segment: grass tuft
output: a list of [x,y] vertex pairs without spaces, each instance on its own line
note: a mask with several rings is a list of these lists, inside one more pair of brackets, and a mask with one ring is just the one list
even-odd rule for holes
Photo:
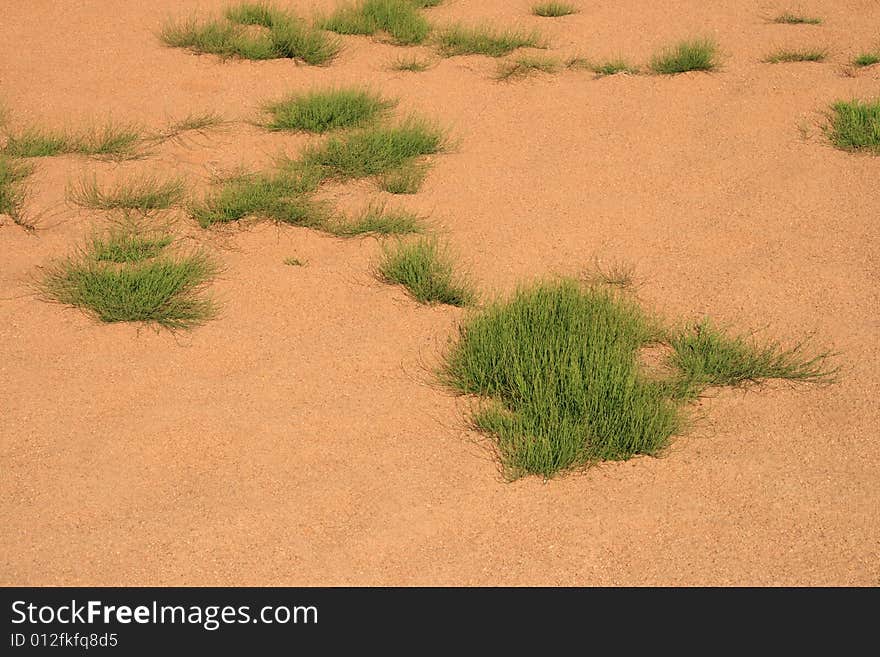
[[224,224],[240,220],[250,216],[306,227],[319,227],[326,221],[327,209],[312,196],[320,181],[320,175],[314,170],[302,168],[282,171],[276,174],[247,174],[233,177],[223,182],[219,188],[199,201],[190,205],[189,214],[204,228],[217,224]]
[[774,18],[772,22],[779,24],[803,24],[818,25],[822,23],[822,19],[793,13],[789,11],[786,11]]
[[145,212],[168,208],[182,201],[185,189],[184,181],[180,178],[161,180],[149,175],[126,181],[104,189],[99,187],[96,179],[83,180],[69,190],[68,196],[75,204],[100,210],[130,209]]
[[697,39],[681,42],[671,48],[665,50],[653,57],[650,63],[650,69],[657,74],[672,75],[692,71],[711,71],[717,69],[717,47],[712,39]]
[[218,267],[206,253],[177,254],[164,252],[171,240],[170,236],[154,239],[140,238],[134,233],[111,233],[106,238],[95,238],[90,246],[73,256],[51,264],[41,284],[42,291],[48,298],[86,310],[104,322],[149,322],[171,329],[187,329],[204,322],[215,314],[214,303],[202,294],[205,286],[218,273]]
[[533,57],[521,57],[514,60],[500,63],[494,79],[501,81],[509,81],[514,79],[527,77],[535,73],[545,73],[549,74],[554,73],[558,70],[559,64],[554,60],[545,58]]
[[541,17],[560,17],[577,13],[579,9],[571,4],[559,2],[546,2],[534,6],[531,11],[533,15]]
[[292,256],[284,259],[284,264],[291,266],[305,266],[306,262],[301,260],[298,258]]
[[363,90],[349,89],[338,89],[291,95],[283,100],[267,104],[266,109],[273,117],[267,128],[271,130],[296,130],[317,133],[346,128],[361,127],[375,120],[393,106],[393,102],[386,101],[377,95]]
[[821,62],[825,60],[827,56],[827,50],[821,49],[806,49],[804,50],[781,50],[766,57],[763,61],[767,63],[813,62]]
[[326,143],[307,148],[302,157],[304,165],[320,167],[326,177],[348,179],[375,176],[398,170],[413,162],[418,157],[439,152],[444,148],[445,138],[441,129],[420,119],[412,118],[395,127],[380,126],[338,137],[331,137]]
[[858,100],[836,102],[831,107],[832,113],[826,130],[832,143],[839,148],[852,151],[866,151],[880,155],[880,100],[862,102]]
[[859,55],[853,59],[853,65],[860,68],[868,67],[880,63],[880,51],[865,53]]
[[168,22],[160,32],[160,39],[170,47],[186,48],[198,53],[216,54],[222,57],[234,57],[255,60],[280,59],[284,58],[297,59],[312,65],[326,64],[335,57],[341,47],[337,42],[318,30],[307,27],[303,22],[292,14],[264,4],[243,3],[226,9],[225,20]]
[[347,219],[334,224],[329,224],[327,228],[332,234],[343,237],[350,237],[366,235],[402,235],[424,232],[422,221],[417,215],[405,211],[395,210],[387,211],[383,205],[370,205],[354,219]]
[[391,62],[389,69],[397,71],[418,72],[423,72],[427,70],[431,67],[430,61],[412,56],[408,57],[400,57]]
[[32,172],[32,167],[28,164],[16,160],[0,153],[0,214],[5,214],[11,217],[15,223],[27,227],[24,221],[21,210],[26,193],[22,183]]
[[373,35],[379,32],[386,32],[397,45],[413,45],[421,43],[426,39],[430,31],[430,25],[427,20],[418,10],[417,5],[409,0],[363,0],[360,4],[343,6],[330,16],[319,21],[318,26],[326,30],[347,35]]
[[56,133],[38,129],[29,129],[17,135],[10,135],[4,150],[6,154],[15,157],[48,157],[66,154],[78,154],[121,159],[135,157],[136,148],[141,139],[141,133],[133,128],[108,124],[100,128],[96,128],[79,135]]
[[378,182],[380,189],[389,193],[396,194],[415,194],[421,189],[429,169],[429,164],[422,162],[410,161],[400,167],[379,175]]
[[394,248],[385,248],[377,270],[378,277],[386,283],[402,285],[416,301],[426,304],[438,303],[458,306],[470,305],[476,299],[471,284],[465,279],[455,274],[453,262],[447,250],[432,238],[422,238],[417,241],[408,243],[399,242]]
[[439,36],[439,48],[441,55],[449,57],[453,56],[478,54],[494,57],[504,56],[520,48],[526,47],[541,48],[545,47],[539,35],[535,32],[527,33],[513,30],[501,31],[495,31],[487,27],[468,27],[461,25],[453,25],[442,31]]
[[621,59],[615,59],[607,62],[591,66],[590,69],[599,77],[621,74],[630,74],[634,75],[639,73],[639,68],[630,65],[627,61]]
[[670,337],[672,351],[668,363],[680,372],[680,378],[676,386],[678,394],[688,397],[695,396],[706,386],[738,386],[770,379],[782,379],[801,382],[824,383],[831,382],[837,370],[827,367],[828,353],[821,353],[811,356],[805,355],[803,344],[786,350],[776,343],[761,347],[742,336],[730,337],[725,335],[705,320],[691,330],[686,330]]

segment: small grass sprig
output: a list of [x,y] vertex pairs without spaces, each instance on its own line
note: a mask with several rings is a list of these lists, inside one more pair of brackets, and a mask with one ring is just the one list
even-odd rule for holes
[[446,57],[475,54],[496,57],[501,57],[509,54],[515,50],[526,47],[539,48],[545,47],[541,38],[537,32],[525,32],[514,30],[497,31],[485,26],[471,27],[460,25],[453,25],[440,32],[438,39],[439,52]]
[[790,11],[785,11],[772,19],[772,23],[795,25],[819,25],[823,22],[821,18],[811,17],[801,14],[797,14]]
[[571,4],[560,2],[543,2],[532,7],[531,12],[533,15],[541,17],[561,17],[574,14],[578,12],[578,8]]
[[385,247],[381,260],[377,267],[377,275],[382,281],[403,286],[415,300],[425,304],[437,303],[458,306],[465,306],[476,300],[472,286],[466,279],[455,273],[453,260],[446,247],[440,245],[436,238],[421,238],[413,242],[400,242],[392,247]]
[[823,49],[805,49],[801,50],[780,50],[766,57],[763,61],[767,63],[815,62],[823,62],[827,56],[827,50]]
[[371,204],[359,214],[353,218],[346,218],[327,225],[326,230],[337,236],[346,237],[351,237],[367,235],[403,235],[423,232],[424,228],[421,218],[410,212],[399,210],[389,210],[382,204]]
[[557,72],[559,68],[559,63],[551,59],[536,57],[520,57],[513,60],[500,63],[495,75],[495,79],[499,81],[509,81],[528,77],[536,73],[540,73],[551,74]]

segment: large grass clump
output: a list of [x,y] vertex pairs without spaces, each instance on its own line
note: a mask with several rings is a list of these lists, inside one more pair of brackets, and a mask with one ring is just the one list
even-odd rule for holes
[[692,71],[711,71],[717,69],[717,47],[712,39],[695,39],[681,42],[670,48],[666,49],[654,56],[650,62],[650,70],[657,74],[672,75]]
[[578,9],[573,5],[567,3],[557,2],[544,2],[532,7],[531,13],[536,16],[543,17],[561,17],[577,13]]
[[21,208],[24,201],[25,191],[22,183],[32,171],[32,167],[27,164],[4,155],[0,152],[0,213],[10,216],[16,224],[22,222]]
[[305,165],[320,168],[324,176],[340,179],[361,178],[375,176],[398,170],[410,164],[421,156],[437,153],[444,149],[445,137],[441,129],[421,119],[412,118],[396,126],[377,126],[338,137],[332,137],[323,144],[310,147],[304,152],[302,160]]
[[341,6],[334,14],[319,21],[318,25],[323,29],[346,35],[373,35],[379,32],[387,33],[396,45],[412,45],[422,43],[430,32],[430,25],[425,17],[418,11],[417,4],[409,0],[363,0],[359,4]]
[[308,227],[319,227],[326,221],[327,213],[325,206],[313,198],[312,192],[316,190],[321,178],[316,169],[290,168],[271,174],[243,174],[225,180],[217,188],[202,199],[190,205],[189,214],[204,228],[217,224],[225,224],[249,217],[268,219],[282,223]]
[[492,399],[473,417],[477,427],[494,435],[504,467],[511,478],[533,473],[548,478],[557,472],[603,460],[623,460],[638,454],[657,454],[680,425],[678,408],[664,393],[663,386],[645,376],[639,368],[639,349],[657,339],[658,329],[635,304],[606,289],[583,288],[572,282],[561,282],[521,290],[509,301],[496,303],[464,324],[457,342],[448,355],[442,378],[456,390]]
[[825,60],[827,56],[827,50],[823,49],[805,49],[801,50],[780,50],[766,57],[763,61],[766,63],[780,63],[803,62],[821,62]]
[[514,30],[496,31],[486,27],[471,27],[460,25],[454,25],[447,28],[440,33],[438,39],[440,53],[446,57],[477,54],[495,57],[502,57],[520,48],[528,47],[537,48],[544,48],[543,42],[536,32],[523,32]]
[[[629,297],[609,286],[585,286],[565,279],[521,289],[509,300],[497,301],[464,322],[441,367],[441,380],[456,391],[486,398],[473,417],[475,426],[494,437],[506,474],[512,478],[532,474],[546,477],[601,461],[627,459],[638,454],[658,454],[683,425],[681,405],[710,385],[735,385],[772,378],[811,382],[828,381],[833,373],[825,367],[826,354],[807,356],[801,348],[761,347],[741,338],[728,338],[705,323],[697,332],[686,331],[667,339],[667,332]],[[670,340],[669,372],[658,376],[642,362],[644,348]]]
[[385,249],[377,268],[377,276],[386,283],[402,285],[416,301],[426,304],[436,303],[457,306],[464,306],[474,302],[475,296],[471,284],[464,278],[455,272],[453,260],[447,249],[434,238],[422,238],[414,242],[400,242],[396,246]]
[[145,213],[156,210],[167,209],[181,201],[185,191],[184,181],[180,178],[159,179],[153,176],[142,176],[118,182],[113,185],[105,187],[99,186],[96,179],[84,179],[69,190],[69,197],[75,203],[82,206],[100,210],[137,210]]
[[338,129],[360,127],[372,122],[393,106],[392,102],[386,101],[374,93],[358,89],[337,89],[296,94],[267,105],[266,110],[273,116],[267,127],[271,130],[289,130],[322,133]]
[[90,246],[73,256],[50,265],[42,282],[42,291],[50,299],[77,307],[91,313],[104,322],[139,322],[154,323],[170,329],[186,329],[201,323],[215,314],[214,302],[203,294],[205,286],[219,271],[213,259],[203,252],[177,253],[167,250],[171,241],[170,236],[145,237],[125,231],[113,231],[104,237],[95,238]]
[[880,156],[880,100],[866,101],[853,100],[836,102],[832,105],[827,132],[832,143],[839,148],[852,151],[866,151]]
[[313,29],[289,12],[261,3],[243,3],[227,8],[224,20],[215,19],[203,22],[191,21],[168,23],[161,32],[160,37],[165,44],[172,47],[187,48],[195,52],[255,60],[280,59],[286,58],[300,60],[308,64],[318,65],[327,63],[335,57],[340,47],[338,43],[319,30]]
[[79,134],[63,132],[55,132],[39,129],[29,129],[19,133],[10,135],[3,152],[13,157],[33,158],[38,157],[48,157],[69,154],[77,154],[114,159],[135,158],[137,146],[143,137],[136,128],[109,123],[102,127],[91,129]]

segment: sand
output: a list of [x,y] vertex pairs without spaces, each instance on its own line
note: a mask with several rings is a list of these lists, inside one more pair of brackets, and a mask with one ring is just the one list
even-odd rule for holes
[[[0,584],[13,585],[880,585],[880,352],[880,183],[880,158],[835,151],[822,134],[823,113],[834,100],[875,97],[880,89],[880,66],[847,75],[845,62],[877,43],[880,6],[872,0],[812,0],[797,6],[826,20],[822,26],[780,26],[765,21],[789,5],[764,1],[578,2],[582,13],[556,20],[531,17],[527,0],[448,1],[427,13],[439,24],[459,20],[540,29],[551,41],[550,57],[626,55],[641,64],[659,47],[690,36],[713,35],[724,53],[719,73],[597,78],[573,70],[504,85],[491,79],[497,62],[483,57],[448,58],[421,74],[389,71],[386,65],[405,51],[364,37],[344,37],[345,50],[329,68],[287,62],[227,62],[161,46],[155,34],[167,18],[221,9],[226,1],[33,0],[6,4],[0,46],[0,93],[12,126],[76,127],[111,119],[157,130],[192,113],[215,110],[233,122],[222,129],[158,145],[147,158],[116,164],[69,156],[37,160],[26,210],[40,225],[33,235],[6,221],[0,228]],[[212,288],[223,305],[219,318],[183,335],[131,325],[104,325],[78,311],[38,299],[30,286],[48,261],[71,252],[107,215],[67,204],[64,188],[87,174],[109,181],[132,172],[184,174],[198,193],[217,172],[267,167],[280,151],[294,154],[314,137],[270,134],[251,124],[263,102],[298,89],[362,83],[400,101],[396,115],[418,112],[449,128],[457,146],[437,159],[421,193],[388,202],[430,216],[488,298],[536,278],[581,274],[595,261],[634,265],[643,305],[678,323],[710,316],[725,326],[791,342],[812,334],[814,345],[839,351],[840,381],[829,387],[780,385],[711,393],[692,408],[692,427],[660,458],[640,458],[553,480],[503,481],[488,439],[467,429],[467,404],[436,385],[430,372],[466,311],[419,305],[370,274],[381,246],[375,239],[340,240],[306,229],[255,224],[218,233],[201,231],[178,212],[176,230],[217,254],[226,270]],[[759,61],[777,47],[829,47],[830,62],[770,65]],[[343,207],[383,196],[366,183],[332,192]],[[295,3],[304,16],[333,3]],[[288,255],[307,261],[305,268],[284,265]]]

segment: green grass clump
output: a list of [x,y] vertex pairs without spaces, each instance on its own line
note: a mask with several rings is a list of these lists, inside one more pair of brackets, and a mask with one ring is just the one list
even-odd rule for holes
[[400,169],[421,156],[436,153],[443,149],[445,140],[442,130],[420,119],[412,118],[395,127],[378,126],[339,137],[333,137],[323,144],[310,147],[304,152],[302,160],[305,165],[320,167],[326,176],[341,179],[348,179],[375,176]]
[[323,29],[346,35],[372,35],[381,31],[390,35],[394,43],[401,45],[412,45],[422,43],[430,33],[430,26],[426,18],[420,14],[415,4],[408,0],[363,0],[360,4],[343,6],[332,15],[319,21],[318,25]]
[[863,150],[880,155],[880,100],[862,102],[858,100],[835,102],[831,107],[832,112],[827,130],[830,139],[834,145],[841,149],[853,151]]
[[621,74],[639,74],[638,68],[630,65],[628,62],[622,59],[616,59],[599,64],[592,65],[590,69],[599,77]]
[[710,39],[698,39],[696,40],[684,41],[671,48],[667,49],[653,57],[650,63],[650,69],[657,74],[671,75],[691,71],[711,71],[717,68],[717,49],[715,43]]
[[822,18],[809,17],[787,11],[774,18],[772,22],[780,24],[804,24],[817,25],[822,23]]
[[578,12],[578,8],[570,4],[558,2],[545,2],[532,7],[532,14],[541,17],[560,17],[573,14]]
[[5,214],[11,217],[15,223],[22,223],[21,207],[26,193],[21,182],[32,173],[32,167],[0,153],[0,214]]
[[338,89],[298,94],[267,105],[266,109],[272,116],[272,121],[266,126],[271,130],[296,130],[317,133],[321,133],[337,129],[359,127],[372,122],[393,106],[394,103],[386,101],[377,95],[363,90],[351,89]]
[[707,386],[738,386],[770,379],[782,379],[796,381],[820,383],[832,381],[835,371],[825,365],[829,354],[821,353],[811,356],[805,355],[802,344],[786,350],[776,343],[761,347],[743,336],[729,337],[706,321],[692,328],[671,336],[670,343],[672,350],[668,363],[681,373],[676,387],[680,395],[693,396]]
[[453,262],[447,250],[439,245],[435,239],[423,238],[417,241],[409,243],[399,243],[393,248],[386,248],[377,269],[378,277],[385,282],[404,286],[412,297],[421,303],[429,304],[438,303],[459,306],[468,305],[474,301],[475,295],[469,282],[465,279],[455,274]]
[[821,62],[825,60],[827,56],[827,51],[823,49],[807,49],[805,50],[782,50],[770,55],[763,60],[766,63],[814,62]]
[[503,31],[495,31],[487,27],[468,27],[460,25],[454,25],[442,31],[439,36],[439,49],[441,54],[448,57],[454,56],[478,54],[496,57],[504,56],[519,48],[527,47],[540,48],[544,47],[541,39],[536,32],[527,33],[513,30]]
[[853,59],[853,65],[861,68],[871,66],[880,63],[880,51],[877,52],[863,53]]
[[66,154],[78,154],[114,158],[126,158],[135,156],[137,146],[141,139],[141,133],[133,128],[108,124],[100,128],[93,129],[79,135],[51,132],[38,129],[30,129],[18,134],[10,135],[4,150],[6,154],[15,157],[48,157]]
[[347,237],[366,235],[400,235],[420,233],[424,230],[421,219],[413,213],[397,210],[386,210],[384,206],[378,205],[370,205],[354,219],[347,219],[328,226],[329,231],[338,236]]
[[390,64],[390,69],[396,71],[419,72],[423,72],[429,69],[431,65],[429,61],[415,57],[399,57]]
[[98,187],[97,179],[83,180],[69,191],[69,197],[75,204],[101,210],[129,209],[144,212],[168,208],[182,201],[185,189],[184,181],[179,178],[161,180],[152,176],[143,176],[122,182],[107,188]]
[[521,57],[511,61],[502,62],[499,66],[494,79],[501,81],[509,81],[513,79],[527,77],[535,73],[553,73],[558,70],[559,64],[554,60],[536,57]]
[[608,289],[584,288],[568,280],[519,291],[510,301],[495,303],[462,325],[457,344],[448,352],[441,379],[459,392],[483,396],[492,400],[473,417],[476,426],[494,436],[507,474],[512,478],[534,473],[547,478],[559,472],[603,460],[624,460],[638,454],[657,454],[680,425],[678,408],[664,393],[663,386],[643,375],[639,363],[639,349],[657,339],[657,328],[638,306]]
[[319,227],[326,221],[327,212],[323,205],[311,197],[321,180],[315,169],[283,170],[276,174],[247,174],[233,177],[223,182],[219,188],[201,200],[190,205],[189,214],[204,228],[217,224],[225,224],[252,216],[300,226]]
[[[560,472],[607,460],[623,460],[639,454],[657,455],[682,426],[681,406],[708,386],[735,386],[771,378],[817,383],[830,381],[835,371],[825,366],[827,354],[804,355],[802,347],[757,346],[740,337],[729,338],[705,323],[693,331],[687,330],[671,336],[630,298],[608,286],[583,286],[571,280],[548,282],[518,291],[510,300],[496,302],[464,322],[440,369],[440,379],[456,392],[482,396],[486,401],[473,416],[474,425],[494,437],[506,474],[512,478],[533,474],[548,478]],[[671,350],[667,364],[669,371],[658,376],[643,361],[645,348],[666,342]]]
[[118,264],[140,262],[157,257],[173,240],[170,235],[162,234],[150,235],[126,226],[122,226],[114,230],[109,231],[106,235],[97,235],[93,237],[90,244],[92,257],[96,262],[110,262]]
[[428,173],[429,167],[428,163],[416,162],[412,161],[398,168],[386,172],[378,177],[378,183],[381,190],[394,194],[415,194],[420,190]]
[[255,60],[290,58],[314,65],[325,64],[335,57],[340,47],[338,43],[319,31],[308,27],[291,13],[258,3],[244,3],[228,8],[225,14],[226,20],[210,20],[202,23],[191,21],[166,24],[160,34],[161,40],[170,47],[187,48],[195,52],[214,54],[224,57],[236,57]]
[[104,241],[96,238],[90,247],[69,258],[51,264],[40,288],[48,298],[86,310],[104,322],[149,322],[171,329],[190,328],[212,317],[216,311],[213,302],[202,295],[205,285],[218,273],[218,267],[206,253],[177,254],[164,252],[171,237],[139,241],[135,235],[110,234]]

